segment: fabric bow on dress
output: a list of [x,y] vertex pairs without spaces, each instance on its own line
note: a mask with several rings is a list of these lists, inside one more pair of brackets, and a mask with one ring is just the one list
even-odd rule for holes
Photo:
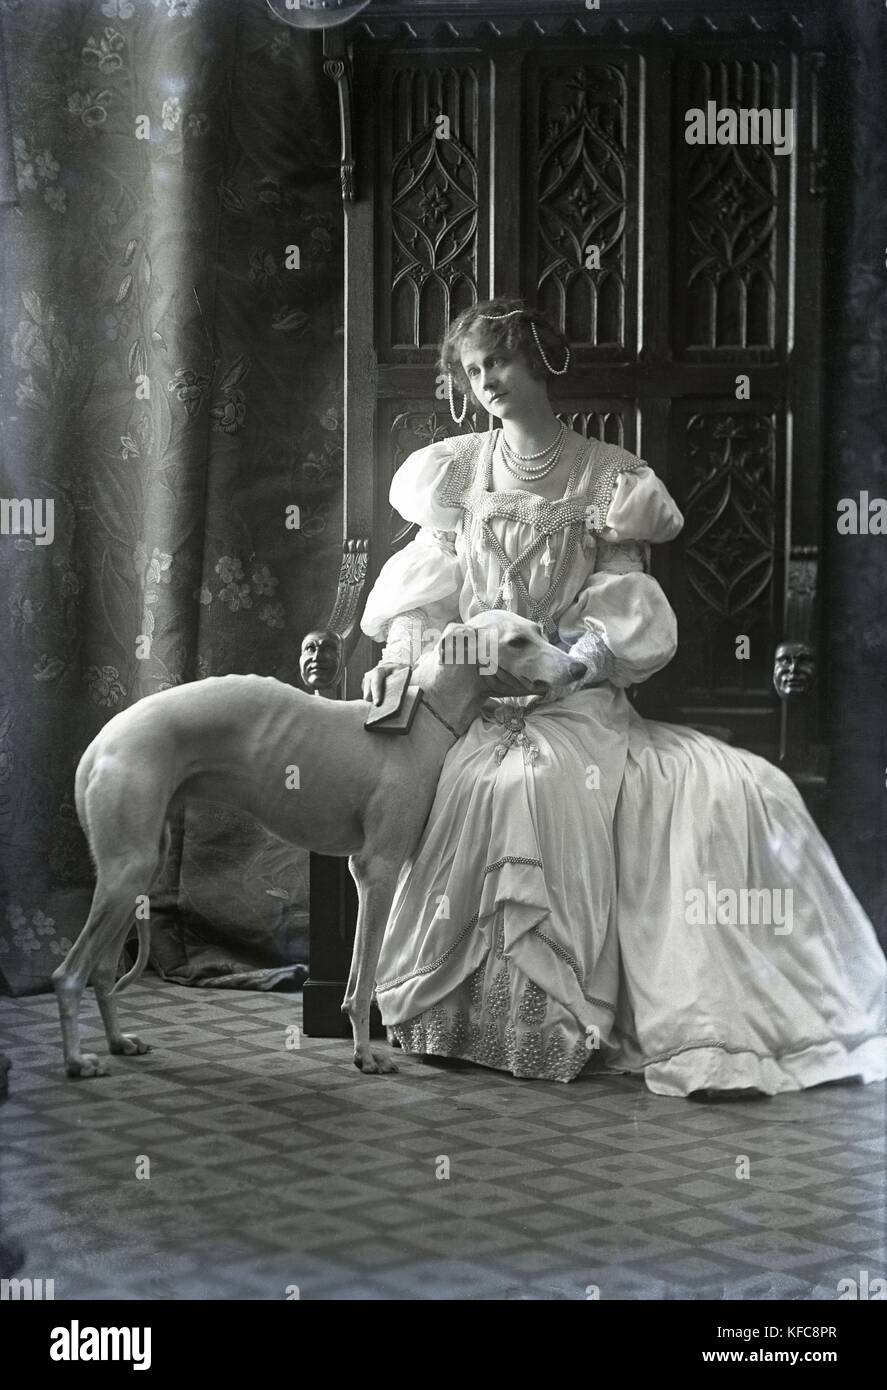
[[526,715],[528,711],[525,707],[515,702],[508,702],[496,716],[496,722],[503,724],[505,732],[502,741],[496,745],[494,752],[496,764],[500,764],[511,748],[517,746],[523,749],[525,759],[533,765],[539,754],[539,747],[532,742],[526,733]]

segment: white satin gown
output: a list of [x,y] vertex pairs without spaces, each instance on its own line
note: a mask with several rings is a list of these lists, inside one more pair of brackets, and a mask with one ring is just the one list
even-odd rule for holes
[[[523,491],[492,491],[492,433],[449,438],[411,454],[394,477],[390,500],[401,516],[421,527],[416,538],[386,563],[365,605],[362,630],[381,642],[404,613],[424,628],[439,628],[499,604],[541,621],[562,650],[591,633],[604,657],[605,680],[527,712],[521,742],[508,736],[505,720],[517,707],[492,701],[448,754],[420,845],[400,878],[383,945],[375,992],[388,1032],[409,1052],[464,1058],[521,1077],[570,1081],[586,1068],[635,1073],[658,1095],[684,1096],[698,1090],[752,1090],[772,1094],[841,1079],[875,1081],[887,1075],[885,961],[874,931],[792,782],[769,761],[687,728],[641,718],[624,691],[666,665],[677,648],[676,618],[660,586],[647,571],[648,544],[673,540],[684,520],[653,469],[623,449],[593,441],[578,457],[565,496],[555,504]],[[502,601],[503,565],[525,553],[525,557]],[[595,1025],[587,1036],[576,1010]]]

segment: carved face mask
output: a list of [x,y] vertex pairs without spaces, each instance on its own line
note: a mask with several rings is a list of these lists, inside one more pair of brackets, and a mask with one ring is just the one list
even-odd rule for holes
[[805,693],[812,686],[816,673],[814,650],[808,644],[801,642],[785,642],[778,646],[775,656],[773,679],[775,689],[781,698]]
[[335,683],[340,673],[342,652],[340,639],[337,633],[327,630],[317,630],[307,634],[302,642],[300,660],[300,671],[303,683],[311,689],[327,687]]

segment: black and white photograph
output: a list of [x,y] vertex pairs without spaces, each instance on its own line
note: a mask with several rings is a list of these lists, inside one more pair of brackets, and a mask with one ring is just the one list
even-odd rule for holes
[[[642,1306],[681,1327],[681,1365],[850,1363],[874,1319],[845,1305],[887,1300],[885,1093],[887,1036],[887,6],[880,0],[86,0],[0,0],[0,1292],[8,1346],[25,1343],[30,1366],[220,1367],[219,1329],[197,1305],[314,1302],[608,1302],[580,1327],[617,1355]],[[263,1342],[305,1323],[254,1307]],[[190,1360],[172,1355],[172,1307]]]

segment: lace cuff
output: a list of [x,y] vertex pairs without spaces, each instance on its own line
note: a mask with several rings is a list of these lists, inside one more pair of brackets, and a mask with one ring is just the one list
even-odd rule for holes
[[595,566],[595,572],[622,574],[637,572],[649,573],[651,547],[649,542],[628,541],[620,542],[599,541]]
[[418,608],[398,615],[391,620],[381,658],[381,662],[397,666],[415,666],[423,652],[423,630],[427,622],[427,615],[424,609]]
[[586,619],[586,631],[569,650],[568,655],[587,665],[587,673],[570,688],[576,690],[598,684],[611,678],[616,671],[618,664],[616,657],[607,644],[602,633],[589,626],[590,620]]

